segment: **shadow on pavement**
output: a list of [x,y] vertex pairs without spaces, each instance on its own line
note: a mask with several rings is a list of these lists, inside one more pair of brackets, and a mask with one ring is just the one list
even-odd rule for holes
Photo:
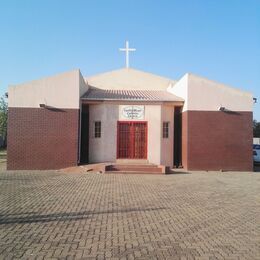
[[183,170],[185,169],[179,168],[174,168],[170,169],[167,169],[166,174],[192,174],[190,172]]
[[260,164],[256,165],[254,165],[254,172],[260,172]]
[[155,211],[157,210],[168,209],[164,207],[160,207],[156,208],[143,208],[145,209],[140,208],[120,209],[109,210],[105,211],[94,211],[72,212],[68,212],[58,213],[39,215],[34,214],[32,215],[27,215],[32,213],[21,213],[19,216],[18,214],[2,215],[0,213],[0,225],[8,224],[12,224],[17,223],[15,224],[30,223],[44,222],[59,221],[67,221],[83,219],[91,218],[93,215],[106,214],[112,214],[125,213],[138,212]]

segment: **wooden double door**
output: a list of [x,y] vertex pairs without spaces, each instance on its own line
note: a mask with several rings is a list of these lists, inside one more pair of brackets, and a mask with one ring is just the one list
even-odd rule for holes
[[147,122],[139,121],[118,121],[117,132],[117,158],[120,159],[147,159]]

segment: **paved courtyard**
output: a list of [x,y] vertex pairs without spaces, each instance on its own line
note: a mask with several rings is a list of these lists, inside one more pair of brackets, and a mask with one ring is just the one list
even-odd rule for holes
[[7,259],[112,259],[260,259],[260,173],[200,173],[168,175],[164,176],[154,175],[122,175],[87,173],[35,172],[8,172],[2,171],[0,175],[0,259]]

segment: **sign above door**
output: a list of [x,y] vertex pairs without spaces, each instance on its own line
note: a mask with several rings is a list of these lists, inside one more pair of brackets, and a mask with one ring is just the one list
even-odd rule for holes
[[137,120],[143,120],[144,118],[144,106],[134,105],[120,105],[119,110],[120,115],[119,116],[120,119],[125,119],[130,120],[128,119]]

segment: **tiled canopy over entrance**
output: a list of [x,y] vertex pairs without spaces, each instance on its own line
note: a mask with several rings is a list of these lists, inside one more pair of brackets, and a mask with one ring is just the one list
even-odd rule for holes
[[165,91],[161,90],[116,90],[100,89],[90,88],[88,92],[84,95],[83,95],[81,99],[84,100],[93,100],[93,101],[97,100],[118,101],[122,100],[127,101],[155,101],[153,102],[159,101],[163,102],[168,101],[181,101],[179,102],[185,101],[181,98],[175,95]]

